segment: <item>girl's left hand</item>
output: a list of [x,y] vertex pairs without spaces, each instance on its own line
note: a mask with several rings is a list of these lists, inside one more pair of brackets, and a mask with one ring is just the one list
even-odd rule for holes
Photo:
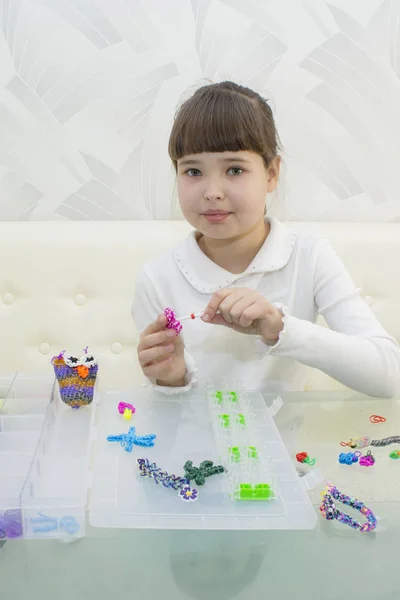
[[212,324],[223,325],[241,333],[261,335],[267,345],[273,345],[278,341],[279,335],[283,328],[283,314],[258,292],[254,290],[246,288],[225,288],[214,293],[202,317],[202,320]]

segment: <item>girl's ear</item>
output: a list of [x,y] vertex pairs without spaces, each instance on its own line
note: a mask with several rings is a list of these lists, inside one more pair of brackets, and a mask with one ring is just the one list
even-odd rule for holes
[[281,161],[281,156],[276,156],[271,162],[268,168],[268,186],[267,188],[269,193],[274,191],[276,188],[278,183],[280,171]]

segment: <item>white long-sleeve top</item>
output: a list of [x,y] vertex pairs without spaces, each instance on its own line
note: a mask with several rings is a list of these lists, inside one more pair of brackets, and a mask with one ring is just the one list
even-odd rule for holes
[[[234,383],[240,380],[247,388],[275,392],[304,390],[306,365],[322,371],[348,387],[371,396],[392,397],[400,390],[400,349],[394,338],[388,335],[359,293],[345,267],[327,240],[306,233],[298,232],[274,218],[269,218],[270,231],[262,247],[246,270],[240,274],[234,274],[217,265],[204,254],[198,245],[195,231],[169,252],[144,264],[138,275],[132,309],[132,316],[140,332],[168,307],[172,308],[177,316],[204,311],[213,292],[228,287],[246,287],[256,290],[272,303],[280,307],[284,315],[284,327],[275,346],[267,346],[260,336],[237,333],[226,327],[208,324],[199,319],[184,321],[182,333],[185,345],[186,375],[186,387],[180,388],[154,386],[160,391],[168,394],[181,393],[198,384],[204,385],[211,379],[217,380],[225,376]],[[318,314],[323,315],[330,329],[316,324]]]

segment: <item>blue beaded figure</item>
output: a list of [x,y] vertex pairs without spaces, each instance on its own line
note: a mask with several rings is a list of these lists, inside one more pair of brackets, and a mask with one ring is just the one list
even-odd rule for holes
[[119,442],[126,452],[131,452],[134,445],[145,447],[149,447],[154,446],[155,434],[150,434],[143,436],[137,436],[135,432],[135,427],[130,427],[130,428],[127,434],[115,435],[111,435],[107,437],[107,441],[112,442]]

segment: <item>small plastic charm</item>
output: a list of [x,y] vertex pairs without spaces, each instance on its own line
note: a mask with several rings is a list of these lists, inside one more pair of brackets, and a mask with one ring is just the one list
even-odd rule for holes
[[0,511],[0,540],[6,538],[12,539],[20,537],[23,535],[22,514],[19,509],[9,509],[1,513]]
[[196,501],[198,497],[198,491],[194,488],[189,487],[191,486],[185,486],[181,489],[180,489],[178,493],[182,500],[187,501]]
[[313,467],[316,462],[316,460],[315,458],[311,459],[307,453],[308,452],[299,452],[301,453],[297,453],[296,456],[297,461],[301,463],[305,463]]
[[392,451],[389,455],[390,458],[395,459],[399,459],[400,457],[400,450],[396,450],[398,451]]
[[130,414],[129,419],[136,411],[136,410],[134,406],[132,404],[124,402],[119,402],[118,407],[118,412],[123,415],[125,419],[125,412],[126,410],[130,411]]
[[368,466],[373,466],[375,463],[375,459],[369,450],[366,455],[360,457],[359,462],[360,465],[363,466],[370,467]]
[[350,465],[359,461],[359,457],[361,457],[361,452],[357,451],[356,452],[340,453],[339,458],[339,463],[343,464],[347,464]]
[[112,442],[119,442],[126,452],[131,452],[134,445],[145,447],[149,447],[154,446],[154,441],[156,438],[156,434],[148,434],[144,436],[137,436],[135,432],[136,431],[135,427],[130,427],[130,428],[127,434],[115,435],[111,435],[107,437],[107,441]]
[[165,308],[164,311],[164,315],[165,315],[167,319],[167,323],[166,328],[175,330],[176,334],[179,335],[182,329],[182,326],[180,322],[176,318],[175,312],[170,308]]
[[64,532],[70,535],[74,535],[79,531],[80,527],[75,517],[71,516],[67,516],[63,517],[58,521],[58,519],[44,515],[42,512],[38,512],[38,517],[31,518],[32,528],[33,533],[45,533],[58,530],[59,529]]

